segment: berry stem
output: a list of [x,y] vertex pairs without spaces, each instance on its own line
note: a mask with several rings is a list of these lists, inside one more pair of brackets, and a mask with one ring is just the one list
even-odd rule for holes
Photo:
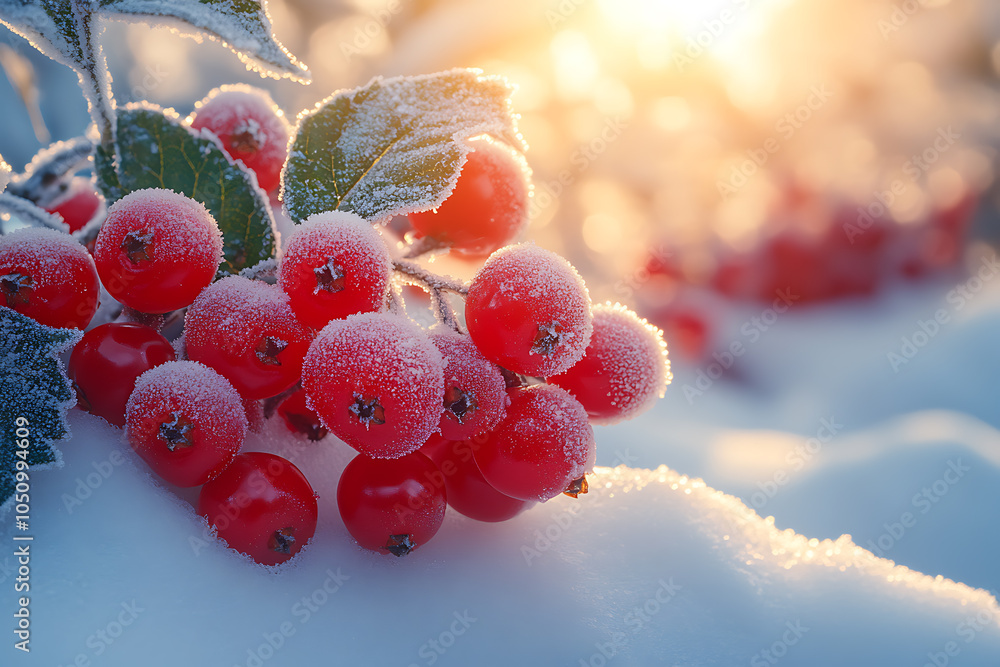
[[442,249],[446,247],[435,239],[426,236],[411,241],[405,248],[403,255],[403,259],[416,259],[423,256]]
[[275,283],[278,269],[277,261],[273,258],[269,258],[259,262],[253,266],[241,270],[238,275],[245,278],[266,282]]
[[438,320],[458,333],[463,333],[454,310],[448,300],[446,292],[452,292],[465,297],[468,292],[468,287],[452,278],[435,274],[412,262],[404,260],[395,260],[394,265],[395,269],[406,281],[420,286],[429,294],[432,307]]
[[30,201],[4,191],[0,196],[0,211],[13,215],[24,222],[37,227],[43,227],[66,233],[68,233],[68,227],[60,218],[40,208]]

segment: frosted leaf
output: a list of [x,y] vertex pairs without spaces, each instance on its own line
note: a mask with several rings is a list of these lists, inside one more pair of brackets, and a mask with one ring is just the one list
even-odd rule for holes
[[30,201],[14,195],[9,192],[0,192],[0,213],[7,213],[32,226],[48,228],[63,233],[68,233],[69,229],[60,216],[52,214],[36,205]]
[[257,185],[254,173],[229,157],[214,136],[205,131],[193,131],[183,126],[175,113],[148,105],[131,105],[118,111],[117,144],[118,154],[113,165],[99,147],[96,162],[105,195],[113,201],[133,191],[148,188],[172,190],[203,203],[218,224],[224,238],[224,258],[219,272],[236,273],[276,254],[274,223],[266,196]]
[[299,122],[282,178],[282,199],[289,214],[297,222],[315,213],[337,209],[352,211],[372,222],[386,220],[392,216],[436,208],[452,191],[470,150],[469,139],[486,134],[523,150],[524,143],[517,129],[509,98],[513,89],[503,78],[483,76],[478,70],[457,69],[436,74],[388,79],[376,78],[364,87],[337,93],[299,116]]
[[363,454],[375,458],[398,458],[417,450],[438,427],[442,409],[444,360],[422,329],[406,318],[398,315],[366,313],[353,315],[343,320],[334,320],[321,331],[311,345],[303,366],[302,383],[307,395],[307,405],[316,412],[329,430]]
[[283,45],[274,38],[266,0],[99,0],[100,15],[132,22],[144,22],[152,25],[165,24],[184,35],[198,38],[206,34],[232,50],[248,67],[276,77],[282,76],[305,82],[309,80],[309,74],[305,65],[297,60]]
[[24,173],[12,179],[8,192],[44,206],[64,195],[73,176],[89,162],[94,149],[94,143],[86,137],[80,137],[70,140],[56,142],[39,151],[24,169]]
[[42,0],[34,2],[25,2],[21,0],[0,0],[0,22],[16,33],[30,41],[34,47],[47,56],[78,71],[83,67],[85,60],[79,32],[78,17],[74,11],[73,3],[68,0]]
[[[0,419],[4,425],[0,432],[0,516],[11,510],[17,462],[24,459],[32,470],[62,465],[61,455],[52,443],[67,436],[69,432],[65,420],[66,411],[76,402],[63,366],[56,355],[74,346],[83,335],[79,330],[49,328],[6,307],[0,307]],[[28,448],[17,446],[23,435],[17,431],[19,417],[26,420]],[[16,453],[26,451],[23,458]]]

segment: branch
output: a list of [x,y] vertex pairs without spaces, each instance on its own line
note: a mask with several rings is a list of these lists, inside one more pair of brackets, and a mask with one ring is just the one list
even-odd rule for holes
[[402,260],[394,260],[394,267],[395,271],[413,280],[412,281],[437,291],[448,291],[467,296],[469,286],[449,276],[442,276],[431,272],[413,262]]

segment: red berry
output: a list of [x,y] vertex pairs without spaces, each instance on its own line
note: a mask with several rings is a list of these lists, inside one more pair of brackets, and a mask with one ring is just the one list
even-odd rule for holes
[[592,470],[596,454],[594,435],[583,406],[563,389],[548,385],[538,385],[510,391],[511,400],[505,420],[493,430],[475,453],[475,460],[486,481],[500,493],[517,499],[544,501],[579,485],[585,474]]
[[202,487],[198,503],[198,511],[217,531],[218,537],[226,541],[229,547],[249,556],[258,563],[269,566],[280,564],[294,557],[315,534],[318,517],[316,494],[303,473],[291,462],[279,456],[261,452],[251,452],[238,455],[226,470]]
[[235,160],[240,160],[255,173],[259,186],[267,192],[277,189],[280,179],[280,173],[286,158],[290,127],[282,112],[266,91],[246,85],[226,85],[211,91],[208,96],[196,104],[194,112],[187,119],[193,129],[207,129],[218,137],[225,151]]
[[432,461],[421,452],[413,452],[401,458],[390,460],[379,460],[360,455],[354,458],[343,471],[337,490],[337,501],[340,514],[350,534],[364,548],[381,553],[404,556],[424,544],[434,536],[442,524],[446,509],[446,493],[440,481],[440,472]]
[[35,228],[22,228],[8,235],[0,236],[0,306],[6,306],[47,326],[84,329],[92,318],[98,306],[99,284],[94,261],[83,246],[69,235],[51,229]]
[[238,276],[228,276],[204,289],[188,310],[185,319],[185,345],[188,357],[209,366],[229,379],[241,394],[250,399],[261,399],[276,395],[296,384],[301,376],[302,361],[310,342],[311,333],[294,318],[286,295],[276,286]]
[[68,366],[69,377],[73,380],[79,403],[85,410],[104,419],[117,426],[124,426],[126,405],[138,377],[148,370],[175,359],[176,353],[168,340],[149,327],[130,323],[109,323],[97,327],[85,333],[82,339],[73,349]]
[[289,431],[305,435],[309,440],[318,441],[326,437],[329,431],[322,423],[319,417],[307,404],[305,389],[299,388],[280,403],[277,410]]
[[449,330],[434,331],[430,337],[445,361],[443,413],[440,420],[440,427],[443,438],[456,441],[468,439],[492,429],[503,419],[507,400],[505,380],[498,367],[484,357],[468,336],[461,336]]
[[226,379],[204,365],[191,361],[172,361],[153,368],[139,377],[126,409],[126,435],[131,446],[154,472],[171,484],[182,487],[198,486],[219,475],[234,459],[242,446],[248,427],[242,401],[238,393]]
[[444,362],[439,352],[420,328],[402,316],[386,314],[358,314],[329,323],[317,336],[310,347],[303,366],[302,383],[311,404],[326,426],[339,438],[363,454],[375,458],[398,458],[416,450],[438,427],[442,411]]
[[528,221],[528,205],[530,194],[530,172],[523,157],[508,146],[485,139],[472,142],[475,149],[469,155],[451,195],[434,211],[412,213],[408,216],[418,237],[429,237],[463,255],[473,257],[485,257],[516,239]]
[[392,269],[392,262],[386,245],[372,225],[353,213],[336,211],[313,215],[296,228],[284,252],[279,271],[279,285],[288,294],[292,308],[301,322],[317,330],[333,319],[342,319],[353,313],[381,311],[388,294]]
[[94,257],[103,284],[110,294],[123,304],[141,312],[164,313],[189,305],[203,288],[213,280],[222,258],[222,237],[216,222],[201,203],[168,190],[147,189],[130,193],[111,206],[96,243]]
[[487,522],[499,522],[507,520],[533,506],[533,502],[512,498],[501,493],[488,484],[480,471],[474,459],[474,452],[480,445],[475,441],[449,441],[433,435],[420,451],[430,457],[438,467],[444,479],[448,504],[460,513],[475,520]]
[[563,374],[549,378],[549,382],[568,390],[585,408],[594,423],[610,423],[635,417],[651,407],[657,398],[662,396],[672,377],[662,332],[620,304],[604,304],[593,308],[593,334],[583,359]]
[[502,249],[490,256],[471,284],[466,303],[466,318],[470,335],[485,357],[505,368],[525,375],[542,377],[557,374],[569,368],[583,356],[591,334],[592,326],[589,294],[580,276],[567,261],[554,253],[531,244],[523,244]]
[[83,177],[74,177],[63,195],[45,207],[48,212],[59,214],[68,226],[71,233],[84,227],[103,208],[103,200],[97,192],[91,179]]

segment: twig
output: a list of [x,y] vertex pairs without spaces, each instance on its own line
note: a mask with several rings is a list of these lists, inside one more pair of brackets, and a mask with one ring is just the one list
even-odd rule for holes
[[417,264],[406,260],[394,260],[394,270],[417,283],[438,291],[448,291],[467,296],[468,292],[468,286],[449,276],[443,276],[430,272]]

